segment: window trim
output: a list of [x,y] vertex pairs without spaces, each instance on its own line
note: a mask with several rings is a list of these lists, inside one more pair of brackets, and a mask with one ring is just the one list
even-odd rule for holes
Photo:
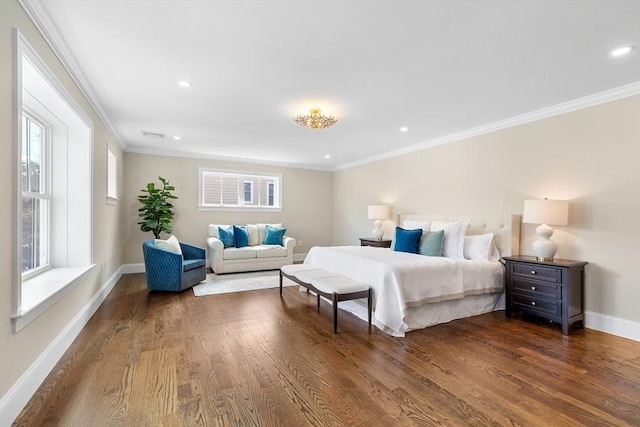
[[[13,149],[12,174],[16,182],[11,186],[13,207],[11,220],[15,230],[11,238],[11,262],[13,266],[11,274],[12,288],[12,320],[13,332],[17,333],[78,286],[95,271],[97,266],[93,260],[93,211],[90,202],[87,207],[89,211],[88,224],[89,234],[85,243],[89,252],[84,252],[89,262],[79,266],[70,266],[58,268],[51,268],[47,271],[23,282],[21,271],[21,257],[18,252],[21,245],[21,237],[18,230],[21,223],[22,206],[21,162],[23,95],[23,58],[27,59],[42,76],[75,116],[77,123],[86,126],[89,142],[87,147],[90,164],[86,165],[89,169],[87,188],[90,192],[90,198],[93,199],[93,182],[94,158],[93,153],[94,127],[93,122],[55,75],[20,31],[13,27],[13,107]],[[45,282],[47,293],[42,293],[35,303],[30,303],[29,308],[23,305],[23,289],[26,284],[36,284]]]
[[[119,200],[118,195],[118,160],[117,156],[111,149],[107,142],[107,188],[106,203],[109,205],[117,205]],[[109,192],[112,189],[114,193]]]
[[[235,170],[218,168],[198,167],[198,192],[197,207],[199,211],[223,211],[246,212],[282,212],[283,208],[283,181],[282,174],[276,173],[262,172],[242,170]],[[279,200],[279,206],[274,207],[262,206],[246,206],[242,205],[234,206],[214,206],[202,204],[203,186],[203,172],[222,173],[240,175],[244,176],[248,175],[262,177],[274,177],[278,182],[279,189],[277,197],[273,197]]]

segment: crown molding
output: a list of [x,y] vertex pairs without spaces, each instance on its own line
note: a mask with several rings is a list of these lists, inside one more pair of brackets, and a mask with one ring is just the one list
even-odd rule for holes
[[344,170],[422,150],[440,145],[457,141],[508,128],[586,108],[613,101],[619,99],[640,94],[640,81],[570,101],[513,117],[433,139],[420,143],[374,156],[354,162],[341,165],[332,169],[335,171]]
[[42,0],[17,0],[20,4],[63,66],[67,72],[113,137],[118,146],[125,152],[126,146],[121,138],[108,118],[89,82],[84,75],[79,65],[47,10]]
[[308,164],[298,164],[272,161],[266,160],[241,157],[222,156],[203,153],[164,150],[166,151],[138,149],[131,148],[126,150],[126,153],[152,155],[170,157],[201,159],[212,160],[231,163],[238,163],[254,165],[260,165],[280,167],[294,169],[313,170],[327,172],[332,172],[334,168]]

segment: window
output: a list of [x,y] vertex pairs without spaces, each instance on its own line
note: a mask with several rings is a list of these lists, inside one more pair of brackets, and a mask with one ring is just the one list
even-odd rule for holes
[[37,121],[32,117],[25,114],[22,118],[22,142],[21,161],[22,195],[21,211],[22,223],[21,231],[22,241],[20,252],[23,277],[27,277],[48,267],[49,205],[51,200],[47,174],[49,167],[47,159],[48,148],[47,139],[48,132],[43,124]]
[[118,199],[117,194],[117,158],[115,154],[110,150],[112,149],[107,148],[107,203],[110,204],[115,205]]
[[16,28],[14,34],[15,85],[14,115],[16,119],[14,139],[15,149],[21,155],[15,159],[16,186],[13,201],[15,216],[13,247],[14,261],[12,316],[14,331],[19,331],[80,283],[93,267],[92,260],[92,123]]
[[260,210],[277,211],[281,210],[281,187],[282,177],[278,174],[271,174],[199,168],[199,209],[204,210]]

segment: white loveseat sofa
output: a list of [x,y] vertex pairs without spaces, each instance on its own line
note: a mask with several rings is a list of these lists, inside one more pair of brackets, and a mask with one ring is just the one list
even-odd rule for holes
[[[293,264],[293,251],[297,241],[293,238],[284,235],[282,240],[283,246],[277,245],[267,245],[263,244],[266,234],[266,224],[246,224],[249,237],[249,246],[241,247],[229,247],[225,249],[224,245],[219,236],[218,227],[227,228],[231,226],[227,224],[209,224],[207,243],[209,263],[212,270],[217,274],[278,269],[285,265]],[[282,228],[282,224],[267,224],[275,228]]]

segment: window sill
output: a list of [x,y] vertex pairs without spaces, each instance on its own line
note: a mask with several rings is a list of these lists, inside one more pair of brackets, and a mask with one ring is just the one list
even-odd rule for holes
[[106,199],[106,204],[109,205],[117,205],[119,200],[118,198],[110,196],[107,196]]
[[22,308],[20,312],[13,315],[12,317],[14,333],[19,331],[74,289],[87,277],[97,264],[93,264],[87,266],[63,268],[54,268],[22,282],[22,298],[21,302]]
[[223,211],[246,212],[282,212],[282,208],[255,207],[224,207],[202,206],[198,206],[198,211]]

